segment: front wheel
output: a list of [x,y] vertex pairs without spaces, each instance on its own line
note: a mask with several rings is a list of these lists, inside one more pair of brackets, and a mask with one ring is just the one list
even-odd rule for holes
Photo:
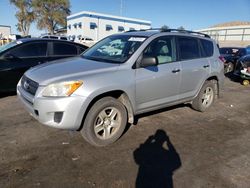
[[200,91],[196,98],[192,101],[192,108],[198,111],[203,112],[211,106],[214,100],[215,96],[215,86],[213,82],[211,81],[206,81]]
[[114,142],[119,139],[119,138],[122,134],[127,124],[127,112],[125,107],[121,102],[116,99],[112,97],[104,97],[96,102],[90,109],[86,117],[81,133],[85,140],[89,142],[91,144],[97,146],[105,146]]

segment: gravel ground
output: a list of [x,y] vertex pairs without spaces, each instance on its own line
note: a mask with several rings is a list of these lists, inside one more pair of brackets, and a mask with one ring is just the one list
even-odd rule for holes
[[223,97],[216,101],[212,108],[204,113],[197,112],[185,105],[180,105],[144,115],[139,117],[137,125],[131,126],[128,130],[115,144],[102,148],[95,148],[84,141],[79,132],[71,132],[49,128],[38,123],[24,111],[16,96],[1,96],[0,101],[0,188],[17,187],[21,188],[38,187],[68,188],[77,187],[106,187],[110,188],[125,187],[142,187],[146,185],[156,187],[223,187],[227,188],[234,187],[250,187],[250,86],[246,87],[226,79]]

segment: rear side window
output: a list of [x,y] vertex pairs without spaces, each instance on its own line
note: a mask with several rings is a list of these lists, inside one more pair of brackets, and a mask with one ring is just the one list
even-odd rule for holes
[[200,38],[201,43],[204,53],[201,55],[204,57],[210,57],[212,56],[214,51],[213,44],[212,42],[207,40],[201,39]]
[[55,42],[54,45],[54,55],[75,55],[79,54],[77,52],[77,47],[71,44],[63,43],[59,42]]
[[79,54],[83,53],[87,48],[83,47],[79,47]]
[[25,44],[19,47],[12,50],[11,51],[10,53],[17,57],[41,57],[46,56],[47,52],[47,43],[45,42],[37,42],[33,43]]
[[200,53],[198,40],[196,38],[186,37],[178,37],[179,52],[180,59],[182,60],[186,60],[200,58]]

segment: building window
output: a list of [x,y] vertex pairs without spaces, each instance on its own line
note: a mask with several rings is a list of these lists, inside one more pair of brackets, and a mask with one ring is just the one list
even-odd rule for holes
[[79,22],[78,25],[79,28],[82,28],[82,22]]
[[76,29],[78,24],[76,23],[72,25],[74,26],[75,30]]
[[81,39],[82,35],[79,35],[77,37],[79,41]]
[[135,31],[135,28],[131,28],[133,27],[129,28],[129,31]]
[[114,30],[113,29],[111,25],[106,25],[106,31]]
[[94,29],[97,28],[97,24],[93,22],[90,22],[90,29]]
[[124,31],[124,27],[122,26],[118,26],[118,30],[119,32],[123,32]]

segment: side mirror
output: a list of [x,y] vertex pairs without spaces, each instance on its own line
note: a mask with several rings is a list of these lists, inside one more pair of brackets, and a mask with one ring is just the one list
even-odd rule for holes
[[157,66],[158,64],[158,62],[156,58],[154,57],[145,57],[143,58],[142,59],[140,65],[140,67],[144,68],[150,66]]

